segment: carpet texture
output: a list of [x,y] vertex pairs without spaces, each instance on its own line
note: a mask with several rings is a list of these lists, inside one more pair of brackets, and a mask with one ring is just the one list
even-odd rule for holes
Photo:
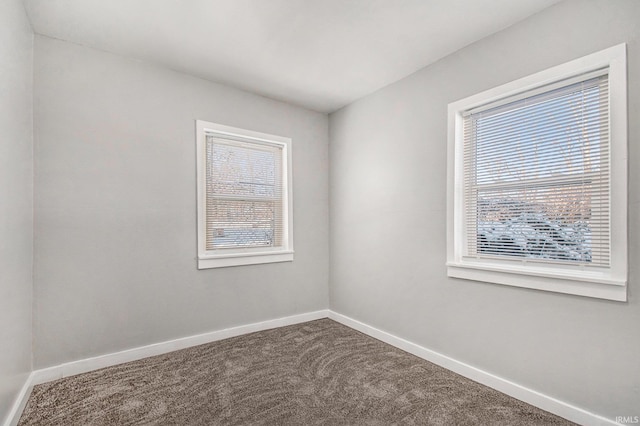
[[341,425],[348,424],[385,425],[568,425],[572,423],[451,372],[328,319],[324,319],[250,334],[119,365],[35,386],[18,425],[255,425]]

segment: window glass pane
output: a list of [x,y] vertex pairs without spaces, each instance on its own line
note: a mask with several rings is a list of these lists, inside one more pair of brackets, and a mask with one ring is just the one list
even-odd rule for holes
[[208,191],[216,194],[235,195],[239,196],[274,197],[278,196],[280,191],[279,184],[280,161],[281,151],[277,148],[264,147],[265,149],[237,146],[212,142],[208,144],[207,157]]
[[207,152],[206,183],[207,187],[206,234],[206,250],[220,249],[282,246],[284,229],[282,203],[282,149],[277,146],[207,137]]
[[603,121],[606,110],[602,110],[600,87],[594,86],[583,90],[579,87],[564,95],[541,101],[533,100],[518,102],[509,109],[498,114],[475,118],[477,183],[506,182],[527,179],[556,177],[560,175],[574,175],[599,170],[601,161],[600,148]]
[[465,181],[467,186],[467,226],[470,231],[468,246],[471,254],[482,255],[522,257],[534,259],[588,263],[609,264],[608,130],[607,75],[470,115],[466,120],[465,129],[467,168]]
[[208,245],[207,249],[267,246],[276,246],[278,241],[281,237],[280,228],[276,223],[281,215],[279,203],[272,201],[257,202],[259,201],[223,200],[211,197],[207,223]]
[[510,190],[480,191],[478,197],[477,236],[478,252],[486,254],[515,256],[531,258],[591,262],[593,249],[592,240],[591,221],[595,219],[592,212],[589,193],[580,186],[552,187],[525,190]]

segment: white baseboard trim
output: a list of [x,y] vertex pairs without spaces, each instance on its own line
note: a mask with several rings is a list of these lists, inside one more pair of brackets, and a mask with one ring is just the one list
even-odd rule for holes
[[172,340],[135,348],[118,352],[66,363],[33,371],[27,379],[5,421],[4,426],[15,426],[18,422],[33,387],[35,385],[119,364],[195,346],[246,334],[305,322],[328,317],[329,310],[320,310],[312,312],[300,314],[249,324]]
[[328,310],[321,310],[313,312],[289,316],[205,333],[172,340],[99,356],[71,362],[34,371],[34,385],[107,367],[148,357],[159,355],[178,350],[225,339],[251,333],[328,317]]
[[329,310],[329,318],[347,326],[435,364],[522,401],[581,425],[590,426],[619,425],[615,421],[603,417],[515,383],[449,357],[388,333],[346,316]]
[[33,376],[33,372],[31,372],[28,377],[17,396],[11,409],[7,415],[5,421],[4,426],[16,426],[27,403],[30,395],[33,388],[32,380]]
[[347,326],[475,381],[530,404],[579,424],[587,426],[617,425],[618,423],[507,380],[411,342],[331,310],[321,310],[229,328],[135,348],[123,351],[71,362],[33,371],[28,377],[5,421],[4,426],[16,426],[34,385],[115,365],[190,347],[264,330],[325,318],[329,318]]

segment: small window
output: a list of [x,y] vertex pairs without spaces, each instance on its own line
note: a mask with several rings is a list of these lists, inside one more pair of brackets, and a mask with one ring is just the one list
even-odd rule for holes
[[250,131],[197,120],[198,183],[198,269],[277,262],[293,261],[291,201],[291,166],[290,161],[291,139]]
[[621,45],[508,84],[449,105],[450,143],[449,229],[448,276],[617,300],[626,300],[627,251],[626,242],[626,79],[625,46]]

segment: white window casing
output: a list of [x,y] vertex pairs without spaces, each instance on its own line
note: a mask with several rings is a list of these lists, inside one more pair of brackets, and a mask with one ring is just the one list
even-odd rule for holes
[[627,299],[627,135],[626,46],[621,44],[449,104],[448,111],[447,268],[450,277],[621,301]]
[[293,261],[292,174],[291,139],[283,137],[197,120],[196,125],[197,171],[197,222],[198,268],[203,269],[277,262]]

